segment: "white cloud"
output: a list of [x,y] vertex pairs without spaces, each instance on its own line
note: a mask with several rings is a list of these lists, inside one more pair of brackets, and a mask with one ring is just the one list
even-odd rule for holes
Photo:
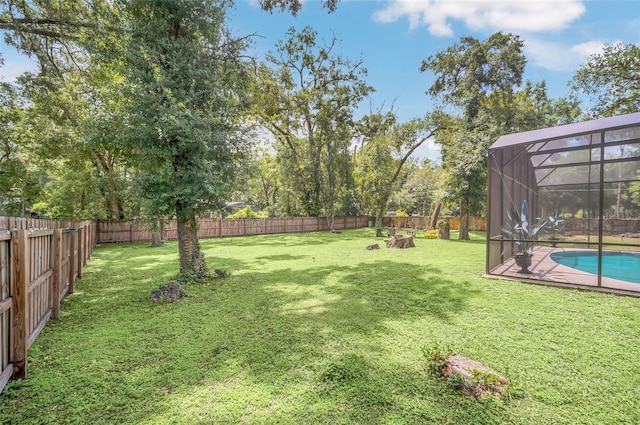
[[422,25],[427,26],[430,33],[435,36],[453,36],[450,20],[460,20],[469,28],[473,30],[485,29],[515,32],[531,32],[554,31],[562,30],[586,11],[582,0],[540,0],[536,1],[528,0],[468,0],[464,1],[456,0],[391,0],[385,9],[375,12],[374,19],[379,22],[394,22],[406,16],[412,30]]
[[434,142],[436,141],[432,138],[429,139],[414,152],[413,157],[421,160],[425,158],[428,158],[435,162],[440,162],[441,158],[441,149],[439,145]]
[[605,43],[601,41],[591,41],[583,43],[571,47],[572,52],[580,57],[585,60],[590,56],[597,53],[602,53]]
[[[595,40],[571,46],[560,42],[545,41],[531,38],[527,38],[524,49],[525,54],[532,64],[554,71],[564,72],[577,70],[579,66],[585,62],[591,55],[602,52],[605,43],[601,41]],[[613,42],[612,45],[618,42]]]
[[8,59],[4,58],[4,64],[0,66],[0,81],[9,82],[13,82],[19,76],[26,72],[33,72],[37,71],[38,66],[36,62],[24,56],[13,59]]

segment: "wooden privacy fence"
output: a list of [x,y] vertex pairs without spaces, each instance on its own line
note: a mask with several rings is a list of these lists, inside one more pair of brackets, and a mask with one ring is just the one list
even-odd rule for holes
[[[392,224],[397,228],[426,229],[431,218],[424,216],[414,216],[410,217],[383,217],[382,225],[389,228]],[[486,221],[484,218],[474,217],[469,218],[469,226],[470,230],[486,231]],[[445,219],[449,222],[451,230],[458,230],[460,226],[460,217],[442,216],[438,219]]]
[[[82,267],[90,256],[95,246],[96,224],[88,221],[74,222],[61,222],[49,220],[34,222],[29,219],[16,219],[0,218],[0,282],[0,392],[11,378],[24,378],[27,374],[27,351],[50,318],[58,320],[60,312],[60,302],[66,295],[74,292],[74,279],[82,277]],[[28,227],[47,225],[49,228]]]
[[[211,238],[299,232],[307,232],[329,230],[329,225],[326,218],[314,217],[295,217],[291,218],[243,219],[199,219],[198,238]],[[97,243],[119,243],[152,241],[151,234],[144,225],[137,225],[125,222],[109,222],[99,221],[97,225]],[[370,218],[366,216],[352,216],[348,217],[339,217],[334,219],[334,230],[366,227]],[[175,220],[165,222],[161,235],[163,240],[177,240],[177,224]]]

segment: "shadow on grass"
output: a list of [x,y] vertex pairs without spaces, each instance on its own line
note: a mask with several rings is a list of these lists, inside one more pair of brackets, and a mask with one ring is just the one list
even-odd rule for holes
[[[325,422],[335,414],[344,414],[356,423],[362,421],[376,423],[387,417],[390,411],[403,410],[401,397],[418,404],[422,393],[428,394],[434,381],[422,371],[398,365],[378,365],[358,354],[354,372],[342,364],[354,354],[349,351],[381,335],[393,332],[386,327],[386,322],[426,318],[447,323],[457,313],[467,308],[469,298],[478,295],[477,291],[442,277],[439,269],[381,260],[375,264],[361,264],[345,267],[310,267],[303,270],[281,269],[271,272],[256,271],[207,286],[193,286],[194,298],[186,300],[179,308],[191,318],[188,328],[176,323],[181,331],[175,333],[167,352],[182,352],[170,362],[163,362],[153,373],[158,381],[156,390],[168,394],[170,402],[154,407],[151,423],[160,417],[176,418],[181,414],[172,407],[187,394],[210,391],[211,386],[228,385],[235,387],[240,376],[249,392],[237,397],[274,397],[288,381],[298,379],[301,373],[313,380],[310,396],[319,406],[329,402],[336,406],[319,414],[317,421]],[[456,394],[443,388],[443,396],[410,414],[417,421],[427,418],[443,420],[455,411],[458,418],[489,414],[481,408],[460,414],[461,402]],[[181,356],[199,359],[195,365],[181,361]],[[160,308],[154,319],[163,323],[164,308]],[[398,381],[398,374],[404,375],[404,381]],[[194,387],[185,392],[184,385]],[[347,378],[342,379],[341,366]],[[142,380],[132,384],[146,385]],[[306,416],[299,405],[301,417]],[[222,416],[208,419],[223,420]],[[232,422],[242,418],[233,416]]]
[[276,247],[293,246],[322,245],[338,240],[342,238],[341,234],[336,234],[326,231],[320,231],[316,232],[283,234],[276,235],[272,234],[249,236],[226,237],[202,240],[203,241],[215,241],[216,244],[238,246],[272,246]]
[[[253,273],[263,277],[267,281],[277,281],[278,285],[269,285],[264,288],[273,302],[278,302],[282,313],[289,313],[301,316],[307,315],[314,321],[322,320],[323,314],[327,319],[327,327],[334,319],[354,317],[353,323],[360,323],[364,325],[363,330],[372,330],[376,324],[389,318],[400,319],[404,316],[432,316],[445,321],[465,308],[467,298],[475,296],[476,292],[442,277],[442,271],[434,267],[426,267],[386,260],[382,260],[372,264],[362,264],[345,267],[314,267],[304,270],[280,269],[271,276],[267,274]],[[312,308],[321,304],[324,308]]]
[[[146,244],[96,252],[96,259],[78,285],[79,296],[68,297],[63,308],[63,319],[48,326],[32,353],[44,374],[64,375],[66,380],[24,386],[24,398],[39,396],[59,408],[51,415],[77,415],[87,423],[166,423],[192,416],[211,415],[201,423],[224,422],[221,411],[233,411],[227,424],[241,422],[248,409],[271,415],[263,400],[282,397],[298,398],[296,385],[303,388],[309,403],[319,406],[314,420],[324,423],[344,413],[354,422],[379,422],[405,409],[404,403],[418,403],[412,416],[418,422],[442,401],[448,409],[458,409],[458,401],[446,394],[434,401],[423,371],[400,365],[381,363],[363,354],[381,338],[394,338],[391,322],[424,320],[450,325],[456,314],[469,308],[469,299],[479,295],[468,282],[448,279],[441,269],[383,257],[397,252],[377,252],[360,263],[344,265],[318,265],[306,255],[291,253],[223,257],[217,250],[225,247],[274,246],[288,239],[292,246],[319,243],[331,248],[333,242],[344,242],[347,238],[328,233],[319,237],[311,235],[222,239],[207,245],[207,264],[232,271],[228,279],[185,287],[192,296],[173,304],[152,304],[145,299],[152,288],[175,276],[176,244],[152,250]],[[217,411],[207,404],[209,399],[223,397],[229,406]],[[354,361],[355,376],[344,380],[339,377],[341,368],[348,367]],[[306,402],[297,402],[289,411],[300,410],[298,418],[305,417]],[[368,234],[353,243],[360,249],[370,240]],[[183,410],[191,404],[202,405],[202,411]],[[428,404],[420,405],[422,398],[432,398]],[[294,419],[284,416],[283,423]],[[287,261],[298,262],[294,268]]]
[[262,260],[266,262],[277,261],[286,261],[297,260],[309,257],[308,255],[295,255],[285,254],[281,254],[279,255],[272,255],[256,257],[256,260]]

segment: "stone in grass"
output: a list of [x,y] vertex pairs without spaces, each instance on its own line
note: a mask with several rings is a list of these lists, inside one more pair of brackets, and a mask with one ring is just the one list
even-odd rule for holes
[[479,362],[459,355],[452,355],[448,357],[444,366],[444,376],[466,395],[473,396],[477,398],[485,398],[491,395],[496,396],[502,396],[506,394],[512,385],[509,380],[496,372],[488,368]]
[[150,301],[157,302],[174,302],[181,298],[186,297],[190,297],[190,295],[183,290],[180,284],[173,282],[169,282],[152,291],[148,298]]
[[227,276],[227,274],[225,270],[219,269],[215,269],[213,275],[211,276],[215,279],[225,279]]
[[366,247],[367,250],[371,250],[380,249],[380,246],[377,244],[373,244]]

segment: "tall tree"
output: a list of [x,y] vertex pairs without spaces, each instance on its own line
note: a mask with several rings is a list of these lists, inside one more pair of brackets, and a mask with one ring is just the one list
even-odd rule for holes
[[442,144],[442,155],[443,163],[451,179],[451,191],[459,201],[461,222],[460,227],[460,239],[469,239],[469,215],[480,211],[485,194],[486,153],[493,138],[479,127],[484,123],[477,119],[490,98],[495,102],[506,104],[512,103],[515,88],[521,84],[526,61],[522,50],[524,45],[517,35],[498,33],[491,35],[486,41],[480,41],[472,37],[462,37],[459,44],[454,45],[429,57],[421,63],[421,72],[432,71],[437,77],[427,92],[431,96],[441,98],[444,103],[451,104],[461,109],[460,124],[436,140]]
[[396,195],[392,197],[391,202],[396,204],[398,208],[403,210],[410,214],[418,214],[422,216],[429,216],[432,212],[442,195],[442,179],[443,181],[441,166],[426,158],[419,164],[413,164],[407,170],[407,177],[402,186]]
[[255,112],[261,122],[279,142],[277,148],[280,161],[285,162],[291,189],[299,194],[304,213],[311,216],[325,215],[331,219],[350,170],[349,153],[354,124],[353,112],[358,103],[373,89],[365,83],[366,70],[361,61],[353,62],[334,53],[337,41],[335,37],[323,44],[313,29],[307,27],[298,32],[292,27],[287,33],[287,38],[276,45],[276,53],[271,53],[266,57],[271,67],[263,66],[258,70],[257,86],[254,90]]
[[246,75],[241,57],[245,42],[230,37],[224,26],[224,3],[211,0],[187,0],[179,2],[159,0],[133,0],[124,5],[128,21],[126,47],[123,72],[133,84],[128,97],[127,134],[136,163],[142,171],[138,175],[141,195],[146,207],[157,217],[175,213],[177,220],[181,274],[189,279],[201,280],[208,272],[197,236],[197,215],[209,209],[220,209],[231,187],[237,165],[242,156],[244,143],[239,130],[243,107],[243,88],[246,84]]
[[365,196],[369,199],[368,203],[373,209],[377,222],[381,222],[386,210],[388,202],[405,166],[417,149],[434,136],[439,130],[447,125],[443,114],[436,112],[423,118],[415,118],[408,122],[397,124],[395,115],[391,112],[386,114],[377,113],[366,116],[361,120],[361,135],[363,144],[358,153],[358,178]]
[[576,94],[586,94],[589,98],[590,105],[586,114],[591,118],[598,118],[630,113],[640,111],[640,46],[633,44],[620,43],[612,45],[606,45],[601,53],[592,55],[575,73],[569,85]]

